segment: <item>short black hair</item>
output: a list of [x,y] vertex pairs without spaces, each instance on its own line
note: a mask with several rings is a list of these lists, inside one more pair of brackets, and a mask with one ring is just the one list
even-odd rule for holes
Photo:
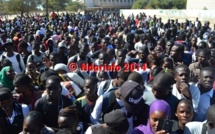
[[26,85],[31,86],[32,84],[32,80],[27,74],[21,73],[20,74],[16,74],[14,78],[13,83],[15,85]]
[[139,73],[135,71],[129,74],[131,75],[128,76],[128,80],[130,80],[134,81],[138,83],[142,83],[143,82],[143,78],[142,77],[140,73],[139,75]]
[[206,113],[207,121],[214,123],[215,123],[215,111],[214,113],[215,109],[215,104],[214,104],[212,105],[211,105],[208,109]]
[[41,113],[37,111],[30,111],[26,117],[24,118],[27,119],[28,119],[36,125],[34,126],[42,126],[40,127],[44,126],[43,120],[43,116],[42,113]]
[[210,57],[210,51],[207,49],[197,49],[196,54],[197,57],[200,53],[203,53],[205,56]]
[[213,72],[211,73],[214,74],[215,73],[215,69],[212,67],[205,67],[200,70],[200,75],[202,75],[202,72],[207,71]]
[[98,80],[95,76],[89,76],[84,79],[86,80],[90,80],[95,84],[97,84]]
[[0,102],[5,101],[3,100],[8,100],[12,98],[11,90],[9,88],[3,87],[1,88],[0,89]]
[[23,41],[19,43],[19,46],[23,48],[27,48],[28,47],[28,43],[25,41]]
[[174,70],[174,75],[178,74],[178,70],[179,68],[183,68],[189,71],[188,73],[190,73],[190,69],[188,68],[189,67],[183,64],[179,64],[181,65],[176,66]]
[[124,82],[127,81],[128,77],[130,74],[129,70],[128,72],[124,72],[126,71],[123,69],[122,69],[118,72],[118,76],[117,74],[118,78],[119,78],[123,80]]
[[58,76],[58,75],[57,71],[53,70],[54,69],[50,69],[48,70],[43,72],[40,77],[40,81],[42,82],[46,80],[49,76],[54,75]]
[[59,76],[55,75],[53,75],[49,76],[46,80],[46,81],[51,80],[56,81],[54,82],[60,84],[61,80]]
[[171,87],[171,86],[173,83],[173,76],[168,73],[158,73],[160,74],[156,75],[155,79],[154,77],[153,83],[160,84],[160,86],[162,86]]

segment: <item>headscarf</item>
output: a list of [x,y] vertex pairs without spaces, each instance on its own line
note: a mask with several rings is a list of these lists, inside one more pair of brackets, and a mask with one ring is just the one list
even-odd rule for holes
[[11,91],[14,89],[13,82],[13,80],[9,79],[6,74],[10,69],[10,66],[7,66],[3,68],[0,72],[0,81],[3,86],[8,88],[12,90]]
[[[153,112],[158,111],[160,111],[166,113],[166,114],[168,118],[169,119],[171,115],[171,112],[170,107],[167,102],[166,102],[163,100],[157,100],[153,102],[153,104],[152,102],[150,106],[149,117]],[[133,132],[131,133],[134,134],[154,134],[153,130],[152,132],[152,127],[151,129],[149,118],[148,121],[147,126],[141,125],[135,128]]]

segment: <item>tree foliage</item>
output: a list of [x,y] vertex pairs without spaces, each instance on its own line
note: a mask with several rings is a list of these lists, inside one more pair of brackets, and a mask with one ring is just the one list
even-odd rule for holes
[[146,0],[148,1],[144,0],[138,0],[133,4],[132,9],[141,9],[145,8],[160,9],[185,9],[186,7],[187,0],[148,0],[150,1]]
[[143,9],[147,6],[148,2],[145,0],[137,0],[137,2],[136,0],[132,6],[132,9]]
[[66,10],[69,11],[73,11],[84,10],[86,8],[85,5],[81,4],[83,3],[77,2],[69,2],[66,7]]
[[[65,10],[66,7],[70,0],[48,0],[48,7],[49,9],[54,11],[55,10],[59,10],[60,11]],[[46,0],[43,0],[43,5],[42,3],[43,8],[46,8]]]
[[39,0],[6,0],[8,1],[4,1],[1,3],[5,6],[4,10],[5,8],[5,12],[14,13],[21,13],[22,16],[25,13],[30,13],[28,12],[36,10],[41,1]]

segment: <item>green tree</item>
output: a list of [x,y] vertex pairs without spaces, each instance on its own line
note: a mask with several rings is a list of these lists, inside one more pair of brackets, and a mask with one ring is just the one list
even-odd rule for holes
[[73,11],[84,10],[86,8],[85,5],[79,2],[69,2],[66,7],[66,10],[69,11]]
[[188,0],[150,0],[148,6],[149,8],[158,9],[174,9],[172,8],[181,9],[185,9],[186,7],[186,1]]
[[[48,7],[49,9],[55,11],[53,10],[57,10],[60,11],[65,10],[65,9],[67,5],[70,1],[71,0],[48,0]],[[42,6],[44,7],[42,8],[46,8],[46,0],[43,0]]]
[[4,1],[3,3],[5,7],[5,11],[9,13],[20,13],[21,15],[22,17],[24,13],[28,13],[27,14],[31,11],[33,11],[37,10],[38,5],[40,4],[40,0],[6,0],[8,1]]
[[137,2],[136,0],[132,6],[132,9],[144,9],[148,4],[149,3],[145,0],[137,0]]

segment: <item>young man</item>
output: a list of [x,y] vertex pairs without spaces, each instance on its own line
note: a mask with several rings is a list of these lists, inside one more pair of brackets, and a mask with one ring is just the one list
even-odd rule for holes
[[209,58],[210,53],[211,52],[205,49],[198,49],[196,52],[196,54],[197,62],[195,62],[189,65],[191,66],[189,66],[191,79],[190,81],[194,83],[197,83],[199,78],[200,70],[205,67],[210,66],[208,62],[210,57]]
[[89,127],[90,121],[90,116],[92,112],[95,105],[96,101],[98,97],[97,92],[97,84],[98,80],[97,78],[93,76],[91,76],[87,77],[84,81],[84,86],[85,96],[78,98],[76,102],[75,103],[75,104],[77,108],[80,113],[81,117],[80,115],[80,119],[84,124],[84,131]]
[[206,68],[202,68],[200,72],[200,76],[199,83],[195,84],[197,85],[199,89],[201,94],[200,99],[199,105],[197,110],[196,115],[194,118],[196,121],[204,121],[206,118],[206,112],[210,105],[215,104],[214,97],[214,92],[213,85],[215,78],[215,73],[214,68],[210,67],[204,67]]
[[67,107],[72,105],[72,101],[68,98],[62,95],[61,94],[62,87],[61,87],[60,83],[60,79],[58,76],[52,75],[53,76],[49,76],[46,81],[46,85],[45,86],[47,91],[47,95],[43,97],[38,100],[37,101],[35,105],[35,110],[40,112],[43,114],[44,118],[44,123],[45,125],[54,129],[58,128],[58,123],[57,123],[59,111],[63,108]]
[[194,85],[189,84],[189,76],[190,72],[189,68],[185,65],[177,65],[174,71],[174,78],[176,82],[177,83],[173,85],[172,94],[178,98],[180,100],[185,98],[191,100],[193,105],[194,111],[196,112],[197,110],[200,98],[200,93],[198,87]]

